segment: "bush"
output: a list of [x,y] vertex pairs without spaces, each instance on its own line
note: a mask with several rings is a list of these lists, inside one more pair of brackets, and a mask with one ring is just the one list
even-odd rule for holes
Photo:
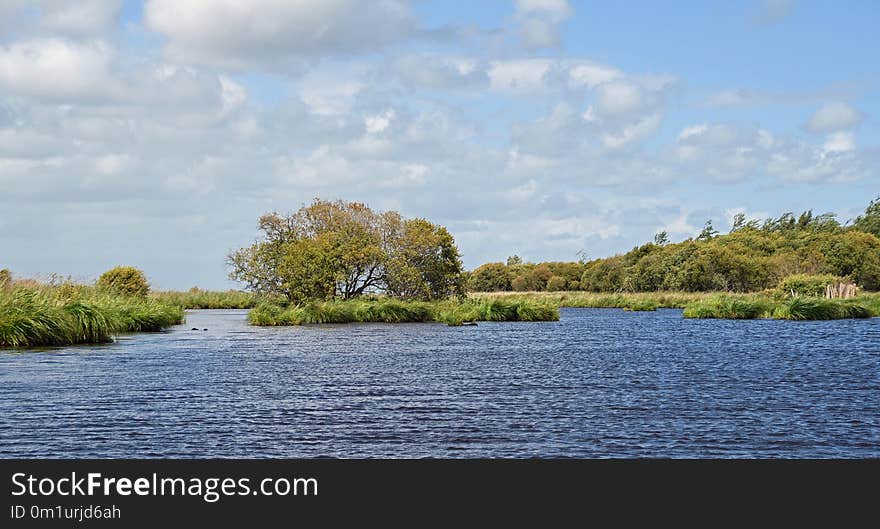
[[12,277],[11,272],[7,269],[2,269],[0,272],[0,289],[6,288],[11,285],[12,281]]
[[783,295],[804,296],[824,296],[825,290],[827,285],[834,284],[842,281],[842,278],[829,274],[814,275],[800,274],[796,274],[785,277],[779,284],[778,288]]
[[144,297],[149,293],[149,286],[145,274],[140,270],[136,268],[127,266],[119,266],[107,271],[101,275],[96,284],[100,289],[122,295]]
[[499,262],[497,263],[488,263],[479,267],[472,272],[468,280],[468,290],[478,292],[506,291],[511,289],[511,275],[507,266]]
[[547,280],[546,291],[561,291],[566,290],[567,286],[567,282],[565,278],[560,276],[552,276]]

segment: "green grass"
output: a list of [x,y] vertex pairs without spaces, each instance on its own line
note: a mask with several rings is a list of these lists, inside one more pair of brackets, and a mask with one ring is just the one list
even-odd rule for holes
[[683,316],[687,318],[709,318],[732,319],[753,319],[767,317],[771,314],[773,306],[771,300],[750,296],[714,295],[688,304],[684,309]]
[[651,311],[660,308],[681,308],[685,318],[749,319],[770,318],[793,320],[819,320],[880,317],[880,293],[863,293],[853,300],[841,300],[810,296],[792,296],[775,289],[757,293],[744,294],[728,293],[650,292],[640,293],[542,292],[524,292],[472,293],[469,299],[477,301],[504,300],[512,302],[545,303],[559,307],[592,308],[621,308],[627,311]]
[[185,309],[249,309],[255,307],[266,299],[261,296],[253,293],[235,290],[221,291],[209,291],[193,288],[186,292],[176,291],[159,291],[151,293],[150,297],[162,303],[175,305]]
[[441,322],[454,326],[477,321],[554,321],[559,319],[558,308],[545,303],[500,300],[486,301],[469,300],[461,303],[453,301],[431,302],[403,301],[386,298],[339,301],[312,302],[304,304],[286,306],[274,303],[262,303],[248,313],[248,320],[252,325],[269,326],[338,323],[368,323]]
[[618,308],[636,311],[645,310],[655,310],[659,308],[684,308],[687,304],[711,296],[707,293],[667,292],[630,293],[598,293],[578,291],[566,292],[509,292],[475,293],[470,294],[470,299],[481,300],[500,299],[520,301],[541,302],[552,304],[560,307],[583,308]]
[[756,319],[761,318],[769,318],[791,320],[826,320],[868,318],[880,316],[880,305],[875,297],[868,298],[861,296],[850,300],[828,299],[817,297],[799,296],[782,299],[754,295],[744,296],[717,295],[688,305],[684,311],[684,318]]
[[44,286],[33,288],[0,289],[0,347],[56,346],[89,343],[102,343],[112,341],[114,335],[127,332],[157,331],[185,321],[182,307],[162,303],[154,299],[116,296],[88,287],[68,285],[56,287]]

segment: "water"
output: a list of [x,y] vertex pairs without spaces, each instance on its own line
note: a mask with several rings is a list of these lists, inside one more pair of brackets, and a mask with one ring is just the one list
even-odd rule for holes
[[245,325],[245,311],[192,311],[186,324],[166,333],[129,335],[115,344],[20,352],[0,352],[0,457],[788,457],[880,457],[880,320],[813,322],[684,320],[677,309],[635,314],[613,309],[563,309],[561,321],[552,323],[482,323],[477,327],[453,328],[435,324],[357,325],[256,328]]

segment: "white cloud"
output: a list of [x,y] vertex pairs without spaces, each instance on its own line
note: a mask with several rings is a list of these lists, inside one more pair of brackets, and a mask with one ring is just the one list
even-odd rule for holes
[[111,52],[107,44],[99,41],[80,43],[54,38],[19,41],[0,47],[0,86],[13,93],[28,97],[43,98],[58,101],[103,99],[118,96],[119,88],[109,72]]
[[365,129],[368,134],[379,134],[386,130],[395,116],[395,112],[393,108],[378,114],[365,117]]
[[0,31],[4,30],[10,33],[25,33],[36,31],[43,33],[50,33],[56,36],[79,37],[100,37],[110,30],[121,12],[123,0],[4,0],[0,5]]
[[525,94],[543,90],[546,86],[546,77],[555,63],[551,59],[535,58],[528,59],[515,59],[492,62],[488,72],[491,88],[498,91]]
[[257,67],[286,69],[291,61],[372,51],[407,37],[414,28],[408,4],[402,0],[376,0],[367,6],[355,0],[252,0],[245,2],[226,0],[207,2],[200,0],[147,0],[144,10],[145,25],[167,37],[167,52],[173,59],[227,67],[253,69]]
[[419,88],[440,89],[455,91],[471,89],[481,89],[489,86],[489,77],[483,64],[471,58],[460,56],[446,56],[434,54],[415,54],[401,57],[394,60],[391,67],[395,76],[407,85]]
[[839,131],[830,134],[827,138],[823,146],[824,151],[831,153],[840,152],[854,151],[856,147],[855,137],[853,133],[848,131]]
[[621,78],[623,75],[621,71],[615,68],[589,61],[576,62],[570,67],[569,72],[570,86],[575,87],[580,87],[595,88],[600,85]]
[[559,25],[573,15],[574,11],[566,0],[515,0],[516,11],[515,18],[519,24],[519,33],[523,43],[528,49],[535,49],[555,47],[559,44]]
[[834,102],[825,105],[816,111],[811,117],[806,125],[807,129],[817,133],[838,131],[852,128],[860,124],[864,116],[858,111],[846,103],[842,102]]
[[57,1],[43,2],[44,14],[41,19],[40,26],[49,31],[78,36],[101,34],[111,28],[122,9],[122,0],[79,0],[71,2]]

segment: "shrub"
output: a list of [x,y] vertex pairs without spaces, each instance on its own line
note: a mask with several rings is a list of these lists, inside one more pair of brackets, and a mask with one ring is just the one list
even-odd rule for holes
[[829,274],[814,275],[800,274],[786,276],[779,284],[778,288],[784,295],[805,296],[824,296],[825,290],[827,285],[834,284],[842,281],[843,279],[837,276]]
[[146,277],[142,271],[136,268],[127,266],[119,266],[109,270],[100,276],[96,284],[100,289],[119,294],[129,296],[138,296],[143,297],[147,295],[149,291],[149,286]]
[[12,281],[12,276],[11,272],[7,269],[2,269],[0,272],[0,289],[6,288],[11,285]]
[[567,289],[567,282],[565,278],[560,276],[552,276],[547,280],[546,290],[551,291],[561,291]]

